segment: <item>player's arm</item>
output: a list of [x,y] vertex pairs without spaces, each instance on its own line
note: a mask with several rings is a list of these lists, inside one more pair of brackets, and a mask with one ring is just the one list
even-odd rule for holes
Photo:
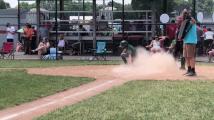
[[153,39],[150,44],[145,47],[147,48],[151,48],[153,43]]
[[126,48],[124,48],[122,52],[122,53],[126,53],[128,49]]

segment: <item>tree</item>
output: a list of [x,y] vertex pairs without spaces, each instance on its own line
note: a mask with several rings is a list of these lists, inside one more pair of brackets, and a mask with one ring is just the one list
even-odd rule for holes
[[[144,10],[150,10],[152,9],[159,12],[163,12],[164,10],[164,1],[166,0],[132,0],[132,7],[133,9]],[[166,12],[169,12],[173,11],[173,7],[176,5],[175,1],[182,1],[180,0],[167,0],[167,5]]]
[[20,4],[20,8],[25,10],[29,10],[36,7],[36,3],[30,4],[26,2],[21,2]]
[[214,3],[214,1],[212,0],[197,0],[196,3],[197,8],[196,6],[197,11],[196,9],[196,11],[204,12],[206,14],[211,14],[213,12],[214,8],[213,9]]
[[[141,9],[139,10],[146,9],[152,9],[153,6],[156,10],[157,11],[163,12],[163,1],[165,0],[132,0],[132,8],[137,9]],[[185,8],[187,8],[192,9],[193,5],[192,4],[192,0],[167,0],[167,12],[169,13],[175,10],[180,12]],[[213,12],[214,10],[214,1],[212,0],[196,0],[196,11],[202,11],[207,14],[209,14]]]
[[2,0],[0,0],[0,9],[5,9],[10,8],[10,7],[9,3],[5,2]]

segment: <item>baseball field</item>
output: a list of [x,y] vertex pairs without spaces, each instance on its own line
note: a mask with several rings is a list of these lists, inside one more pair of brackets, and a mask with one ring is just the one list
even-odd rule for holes
[[173,60],[169,55],[155,55],[151,57],[140,56],[133,64],[127,65],[122,64],[122,61],[42,61],[26,60],[0,61],[0,82],[0,120],[27,120],[31,119],[46,120],[92,120],[96,119],[109,120],[146,120],[151,119],[170,120],[174,119],[185,120],[209,120],[214,119],[214,87],[214,63],[197,63],[196,70],[198,76],[192,77],[183,76],[184,70],[179,70],[178,62]]

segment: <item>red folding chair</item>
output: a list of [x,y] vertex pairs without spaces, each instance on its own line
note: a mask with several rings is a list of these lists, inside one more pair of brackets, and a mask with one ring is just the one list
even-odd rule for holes
[[9,59],[14,59],[14,46],[12,42],[4,42],[1,50],[0,51],[1,56],[0,57],[2,59],[9,58],[7,59],[11,58]]

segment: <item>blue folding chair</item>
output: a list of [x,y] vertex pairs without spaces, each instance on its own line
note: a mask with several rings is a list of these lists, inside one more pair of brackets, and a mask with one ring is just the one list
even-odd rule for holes
[[59,59],[62,59],[62,52],[60,51],[58,51],[58,55],[56,55],[57,51],[56,48],[50,48],[50,53],[49,54],[44,56],[43,59],[48,60],[56,60],[57,56]]
[[96,49],[93,49],[93,60],[96,60],[94,59],[99,60],[106,60],[107,51],[106,50],[106,42],[102,41],[98,41],[97,44]]

